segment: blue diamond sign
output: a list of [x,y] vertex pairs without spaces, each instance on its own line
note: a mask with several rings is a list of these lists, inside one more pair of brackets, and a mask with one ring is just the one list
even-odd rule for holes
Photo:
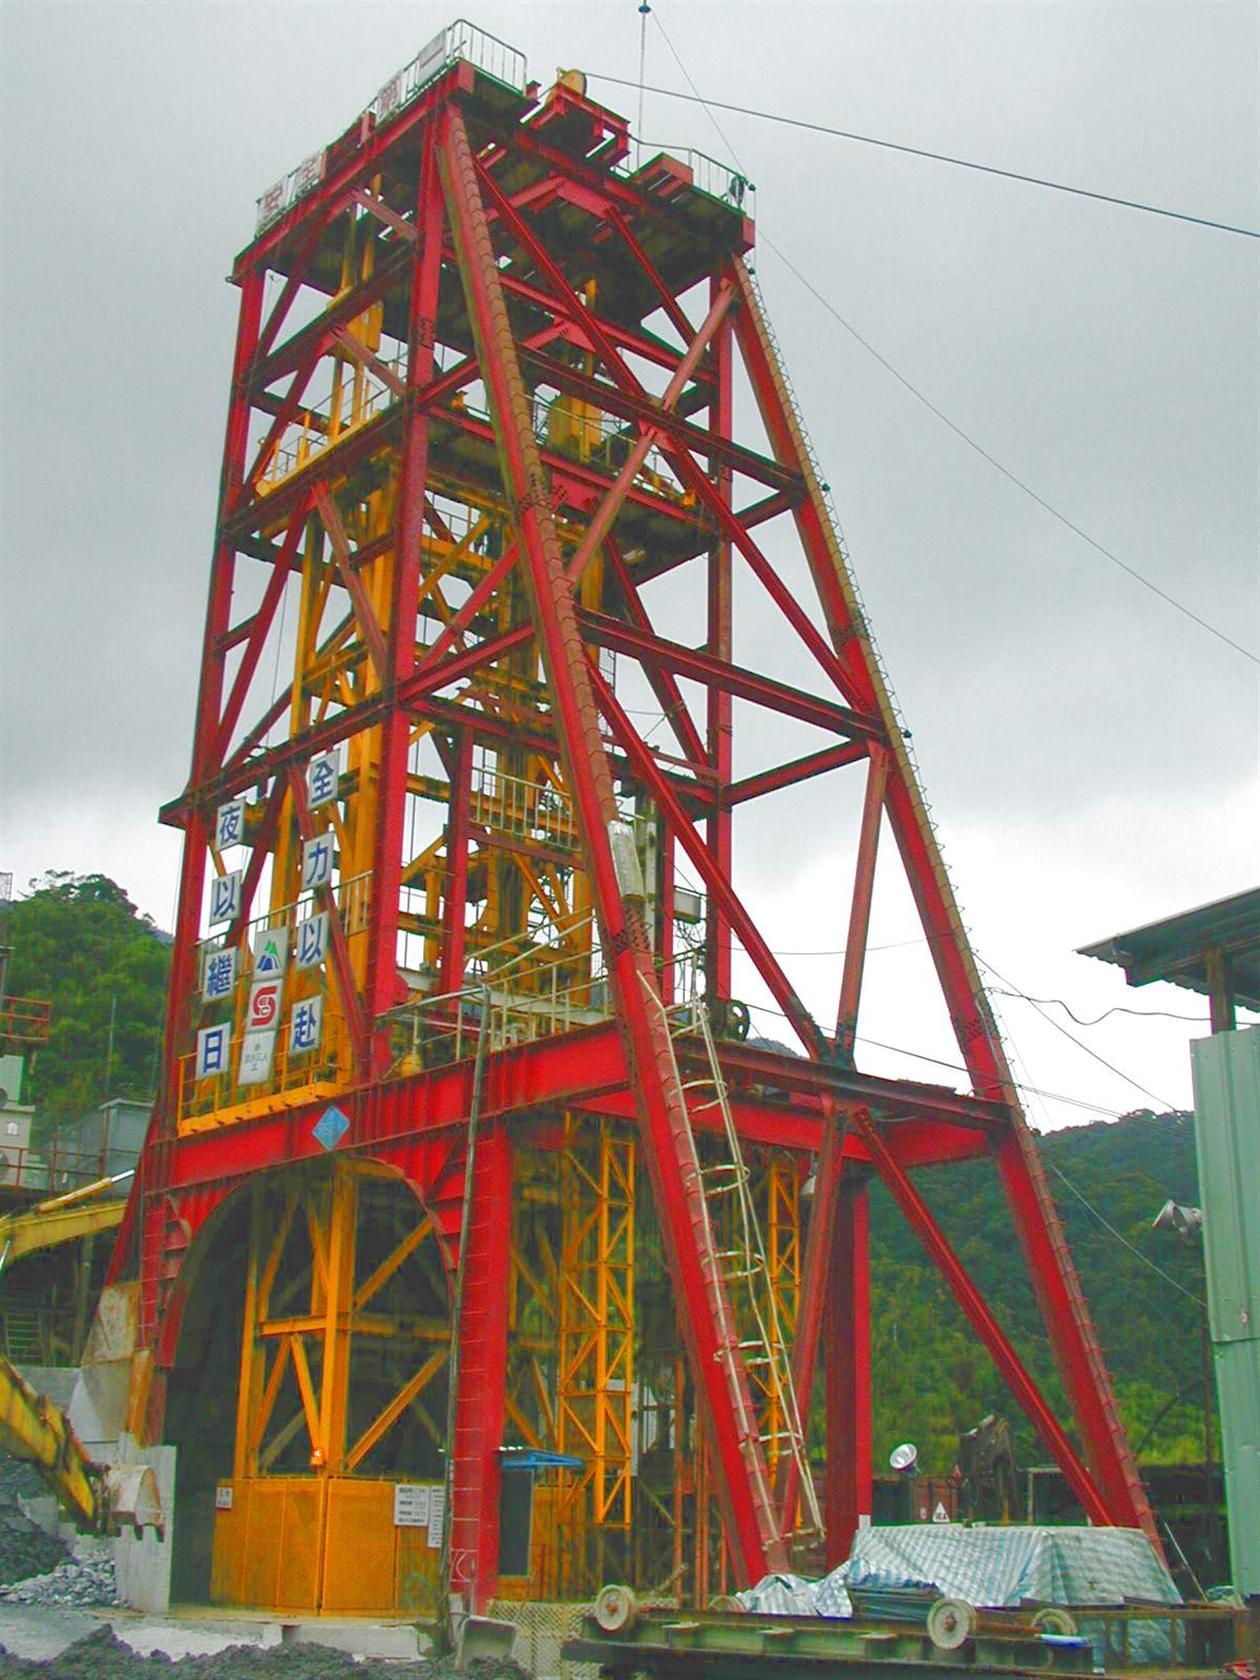
[[330,1106],[324,1113],[312,1129],[312,1135],[326,1151],[334,1150],[349,1128],[350,1122],[341,1110],[335,1106]]

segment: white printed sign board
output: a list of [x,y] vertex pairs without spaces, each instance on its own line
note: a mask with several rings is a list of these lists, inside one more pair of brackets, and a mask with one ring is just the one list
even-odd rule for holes
[[265,1083],[270,1077],[273,1063],[276,1032],[271,1031],[246,1031],[242,1040],[238,1070],[238,1086],[249,1086]]

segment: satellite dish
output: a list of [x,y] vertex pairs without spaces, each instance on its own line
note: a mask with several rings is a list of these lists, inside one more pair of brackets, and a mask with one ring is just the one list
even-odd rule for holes
[[911,1442],[905,1442],[895,1447],[890,1455],[889,1462],[892,1469],[901,1472],[908,1472],[916,1468],[918,1457],[917,1446]]
[[0,1108],[7,1108],[10,1103],[10,1095],[6,1088],[0,1085]]

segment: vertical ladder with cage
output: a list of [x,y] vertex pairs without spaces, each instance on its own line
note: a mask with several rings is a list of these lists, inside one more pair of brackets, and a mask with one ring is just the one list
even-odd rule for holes
[[[717,1153],[704,1164],[691,1134],[703,1216],[696,1222],[706,1265],[722,1280],[739,1334],[737,1346],[749,1381],[766,1399],[759,1439],[771,1465],[783,1456],[793,1460],[798,1486],[792,1510],[780,1513],[783,1535],[814,1536],[822,1532],[822,1516],[808,1456],[805,1432],[792,1379],[790,1351],[774,1290],[760,1221],[751,1189],[751,1174],[743,1154],[717,1052],[705,998],[667,1007],[649,991],[669,1030],[671,1074],[687,1118],[717,1111],[721,1119]],[[700,1038],[706,1066],[695,1078],[683,1079],[676,1047],[682,1038]],[[726,1233],[719,1248],[714,1226]]]

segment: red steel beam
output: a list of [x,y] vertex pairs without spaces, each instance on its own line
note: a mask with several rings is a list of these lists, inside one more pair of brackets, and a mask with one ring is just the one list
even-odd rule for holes
[[836,1217],[829,1236],[826,1352],[825,1361],[827,1454],[824,1493],[827,1569],[835,1568],[847,1558],[862,1517],[872,1515],[872,1387],[869,1255],[869,1198],[861,1169],[840,1184]]
[[444,115],[442,174],[469,314],[493,413],[504,483],[516,507],[527,587],[560,728],[560,743],[636,1093],[647,1169],[653,1184],[670,1266],[681,1302],[691,1368],[711,1426],[725,1526],[740,1578],[751,1580],[786,1561],[731,1310],[720,1273],[706,1264],[693,1220],[707,1222],[692,1134],[680,1093],[670,1081],[671,1051],[665,1016],[649,1013],[656,992],[652,956],[641,917],[622,900],[609,837],[609,826],[619,820],[608,761],[599,735],[592,681],[551,516],[495,255],[478,186],[478,171],[459,112],[449,107]]

